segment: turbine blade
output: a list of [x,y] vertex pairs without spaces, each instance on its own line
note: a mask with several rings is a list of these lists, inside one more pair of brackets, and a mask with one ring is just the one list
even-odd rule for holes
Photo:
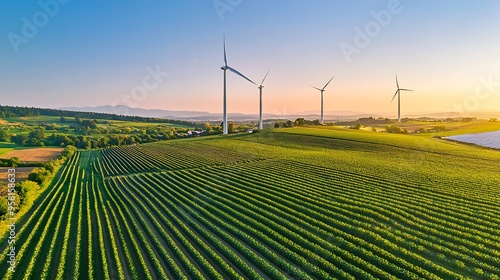
[[260,85],[261,86],[262,86],[266,78],[270,71],[270,69],[266,74]]
[[254,82],[239,72],[235,69],[231,67],[228,66],[227,68],[232,72],[236,74],[250,82],[256,85]]
[[310,84],[311,87],[320,91],[322,91],[322,89],[320,89],[311,85]]
[[224,34],[224,58],[225,66],[227,67],[228,64],[227,63],[226,49],[225,36]]
[[415,90],[407,89],[400,89],[400,91],[413,91]]
[[399,90],[399,85],[397,77],[397,73],[396,76],[396,81],[397,87]]
[[333,76],[323,88],[322,90],[324,90],[329,84],[333,79],[335,76]]
[[392,99],[391,98],[391,103],[393,101],[396,96],[399,92],[400,90],[399,89],[397,90],[396,91]]

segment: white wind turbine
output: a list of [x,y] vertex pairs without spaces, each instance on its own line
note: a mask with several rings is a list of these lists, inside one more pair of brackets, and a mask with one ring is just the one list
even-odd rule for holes
[[228,128],[227,123],[227,119],[226,100],[226,70],[229,70],[234,73],[238,75],[252,83],[255,84],[253,81],[246,77],[235,69],[229,66],[228,66],[226,53],[225,40],[225,36],[224,39],[224,61],[225,65],[221,67],[221,71],[222,69],[224,74],[223,96],[223,134],[228,134],[227,128]]
[[260,102],[259,125],[259,130],[262,130],[263,128],[263,118],[262,101],[262,94],[263,84],[266,78],[270,71],[270,69],[266,74],[261,83],[259,87],[258,87],[260,91]]
[[323,124],[323,94],[325,90],[325,89],[333,79],[335,77],[334,75],[322,89],[312,86],[310,86],[320,91],[321,93],[321,112],[320,123]]
[[401,88],[400,89],[397,77],[397,75],[396,74],[396,79],[397,89],[391,101],[392,102],[396,96],[397,94],[398,98],[398,122],[401,123],[400,106],[400,92],[403,91],[412,91],[414,90]]

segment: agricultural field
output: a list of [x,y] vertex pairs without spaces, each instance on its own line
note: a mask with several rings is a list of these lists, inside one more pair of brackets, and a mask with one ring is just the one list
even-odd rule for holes
[[[27,179],[29,174],[35,167],[16,167],[16,177],[17,181],[21,181]],[[0,181],[2,182],[0,185],[3,185],[7,180],[7,176],[8,170],[10,167],[0,167]],[[0,196],[4,195],[2,194],[4,193],[0,192]]]
[[56,159],[59,155],[64,149],[62,148],[32,148],[30,149],[20,149],[11,151],[0,156],[0,158],[9,159],[7,158],[17,157],[22,162],[46,162],[53,159]]
[[14,150],[17,145],[13,144],[15,143],[5,142],[0,142],[0,157],[2,157],[6,154]]
[[[204,134],[218,134],[210,124],[197,124],[185,121],[177,121],[137,117],[129,121],[111,119],[114,117],[102,118],[87,114],[87,118],[73,117],[38,116],[30,117],[6,117],[0,120],[0,141],[9,141],[19,147],[59,147],[69,145],[82,149],[108,148],[114,146],[130,145],[134,143],[145,143],[193,136],[193,130],[197,130],[199,136],[203,130]],[[0,142],[0,155],[7,153],[10,149],[4,149],[1,144],[6,142]],[[219,126],[214,128],[218,130]]]
[[[66,117],[65,121],[61,121],[60,117],[50,116],[35,116],[31,117],[16,117],[6,118],[0,119],[0,125],[5,126],[20,126],[24,125],[29,126],[37,126],[41,124],[54,124],[57,128],[64,127],[68,127],[72,125],[78,125],[75,119],[70,117]],[[133,127],[137,128],[154,127],[160,126],[167,127],[192,128],[192,127],[188,125],[174,124],[166,122],[162,123],[151,123],[143,122],[123,121],[117,120],[101,119],[97,118],[96,121],[101,122],[101,126],[107,128],[120,128]]]
[[[461,134],[487,132],[491,131],[500,130],[500,122],[490,122],[486,120],[482,120],[475,122],[463,122],[459,121],[453,122],[425,121],[411,121],[400,123],[393,124],[411,132],[421,129],[430,132],[422,133],[418,133],[424,137],[428,137],[429,135],[436,136],[449,136]],[[377,131],[385,131],[385,125],[377,125],[373,126]],[[366,130],[372,130],[372,125],[366,127],[362,129]],[[444,130],[435,131],[435,127],[439,127]]]
[[[329,127],[280,129],[259,133],[197,138],[77,152],[68,162],[53,183],[16,226],[16,273],[9,273],[7,264],[0,266],[0,275],[4,279],[32,278],[99,279],[411,279],[500,279],[500,152],[429,137],[388,134]],[[0,262],[6,264],[9,251],[5,236],[0,243]]]

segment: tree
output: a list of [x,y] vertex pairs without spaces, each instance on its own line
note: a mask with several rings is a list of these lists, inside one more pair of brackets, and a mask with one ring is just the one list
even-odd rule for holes
[[15,188],[16,192],[19,196],[19,205],[22,206],[26,207],[30,207],[33,202],[33,196],[32,198],[33,191],[39,188],[39,186],[36,182],[28,181],[24,181],[18,184],[17,184]]
[[287,126],[288,127],[293,127],[293,124],[291,120],[289,120],[286,122]]
[[61,161],[55,160],[50,160],[50,161],[43,163],[43,167],[48,171],[51,173],[54,173],[55,169],[59,166],[60,162]]
[[9,129],[0,129],[0,142],[7,142],[11,140],[11,136],[10,131]]
[[55,136],[53,141],[52,142],[53,145],[56,146],[65,146],[73,144],[73,141],[66,135],[59,135]]
[[66,122],[66,120],[64,116],[60,116],[60,122],[64,122],[62,123]]
[[32,171],[28,176],[28,180],[38,183],[38,185],[42,186],[43,184],[47,179],[50,175],[50,173],[44,168],[36,168],[32,170]]
[[[103,148],[108,147],[109,138],[105,136],[101,137],[99,137],[98,140],[98,144],[100,148]],[[143,134],[145,134],[144,132]]]
[[205,121],[204,126],[203,128],[208,131],[212,129],[212,125],[208,122],[206,122]]
[[8,204],[7,197],[3,196],[1,197],[0,198],[0,217],[1,217],[5,216],[8,212]]
[[20,162],[19,158],[15,157],[13,157],[8,160],[8,164],[10,167],[14,167],[13,168],[18,166]]
[[391,133],[400,133],[402,132],[401,127],[393,125],[389,125],[391,126],[386,126],[385,128],[386,132]]
[[313,120],[313,125],[320,125],[321,124],[319,120],[318,119],[314,119],[316,120]]
[[71,145],[68,145],[62,153],[61,152],[60,158],[70,158],[77,150],[77,148]]
[[28,138],[31,139],[36,139],[40,140],[45,138],[45,128],[43,127],[39,127],[41,128],[36,129],[33,131],[29,133]]
[[277,121],[274,125],[274,128],[279,128],[280,126],[280,125]]
[[363,126],[359,123],[358,123],[355,125],[350,127],[350,129],[361,130],[359,129]]
[[82,122],[80,123],[82,127],[86,127],[92,129],[96,129],[97,127],[97,125],[95,121],[91,120],[82,120],[84,121],[80,121]]
[[297,126],[301,126],[305,125],[305,119],[303,118],[297,118],[295,122]]
[[18,145],[23,145],[27,142],[28,138],[29,137],[25,134],[20,134],[11,137],[11,141]]
[[228,122],[228,132],[231,133],[235,133],[236,131],[236,124],[233,122]]

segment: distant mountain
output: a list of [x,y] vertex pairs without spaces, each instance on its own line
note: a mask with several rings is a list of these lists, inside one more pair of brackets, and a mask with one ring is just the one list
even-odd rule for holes
[[203,115],[212,115],[208,112],[196,111],[174,111],[158,109],[153,109],[131,108],[123,105],[113,106],[109,106],[86,107],[73,107],[57,108],[63,110],[76,111],[87,112],[108,113],[122,115],[139,116],[146,117],[165,118],[172,119],[189,118],[198,116]]
[[412,118],[421,117],[425,117],[441,119],[450,118],[456,118],[473,117],[486,119],[491,118],[500,118],[500,112],[492,112],[480,111],[478,112],[447,112],[435,113],[431,113],[415,114],[417,113],[408,114],[407,117],[414,117]]
[[[122,105],[117,106],[78,107],[57,108],[64,110],[87,112],[108,113],[113,114],[135,116],[161,118],[173,119],[199,122],[208,121],[219,121],[223,118],[221,113],[213,113],[202,111],[177,111],[158,109],[152,109],[132,108]],[[403,117],[410,117],[415,118],[422,117],[439,118],[474,117],[483,118],[500,117],[500,112],[475,112],[467,113],[450,112],[446,113],[416,113],[404,114]],[[386,117],[390,114],[380,113],[364,113],[352,111],[327,111],[324,117],[325,121],[349,121],[356,120],[360,118],[372,117],[376,118],[381,117]],[[264,114],[264,119],[270,120],[279,119],[285,119],[294,120],[301,117],[310,120],[319,119],[321,116],[314,111],[305,111],[298,113],[293,113],[284,115],[272,114]],[[228,113],[229,119],[237,122],[254,121],[258,121],[258,114]]]
[[[221,113],[213,113],[201,111],[177,111],[158,109],[152,109],[132,108],[122,105],[117,106],[78,107],[73,107],[57,108],[63,110],[86,112],[107,113],[122,115],[149,117],[173,119],[199,122],[208,121],[220,121],[222,117]],[[337,119],[342,121],[351,120],[355,120],[362,117],[377,117],[381,115],[377,114],[372,114],[360,113],[349,111],[341,111],[337,113],[329,112],[325,113],[325,120],[330,121],[337,121]],[[311,120],[320,118],[319,114],[315,114],[311,111],[306,112],[287,114],[288,115],[269,114],[264,114],[264,118],[268,120],[281,119],[289,119],[294,120],[302,117]],[[237,122],[254,121],[258,121],[258,114],[228,113],[228,117],[232,120]]]

